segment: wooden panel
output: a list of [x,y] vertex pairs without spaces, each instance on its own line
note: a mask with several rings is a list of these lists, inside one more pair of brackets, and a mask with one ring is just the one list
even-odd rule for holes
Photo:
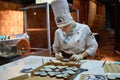
[[23,5],[8,2],[0,1],[0,35],[4,35],[15,34],[19,34],[23,33],[23,12],[18,10],[20,9],[19,8],[23,7],[21,6]]
[[120,3],[118,3],[115,7],[115,51],[117,51],[120,55],[120,14],[119,16],[120,12]]
[[88,13],[89,9],[89,0],[80,0],[80,5],[79,3],[80,7],[79,9],[80,11],[80,21],[81,23],[85,23],[88,24],[88,15],[89,11]]
[[[30,36],[30,44],[32,48],[48,48],[48,44],[47,39],[48,41],[47,36],[47,30],[42,30],[42,29],[39,31],[28,31],[28,35]],[[55,29],[51,29],[51,45],[52,45],[54,38],[54,33]]]
[[31,32],[28,32],[29,37],[30,35],[30,43],[31,47],[39,48],[44,47],[42,48],[47,47],[47,35],[46,37],[47,33],[46,31],[30,31]]

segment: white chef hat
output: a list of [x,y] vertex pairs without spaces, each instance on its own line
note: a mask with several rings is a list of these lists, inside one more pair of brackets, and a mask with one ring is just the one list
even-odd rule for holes
[[72,21],[73,23],[73,19],[70,13],[69,6],[67,0],[53,0],[55,1],[51,3],[51,6],[55,17],[55,21],[57,25],[57,27],[63,27],[71,23]]

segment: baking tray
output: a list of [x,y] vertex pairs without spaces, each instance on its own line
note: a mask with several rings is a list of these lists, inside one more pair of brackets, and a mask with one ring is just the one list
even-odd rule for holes
[[[50,77],[48,74],[46,77],[36,76],[35,77],[34,72],[36,72],[43,68],[45,66],[51,65],[58,66],[64,66],[73,67],[74,66],[78,68],[79,70],[80,68],[80,64],[71,63],[67,62],[48,62],[46,63],[32,71],[31,75],[32,73],[32,77],[31,77],[25,80],[48,80],[48,79],[51,80],[69,80],[76,74],[70,75],[66,78],[62,78]],[[77,71],[76,70],[76,72],[77,72]],[[36,78],[37,78],[38,79],[36,79]]]
[[[106,79],[108,78],[104,75],[100,75],[88,74],[82,74],[81,73],[80,78],[79,80],[88,80],[86,78],[91,75],[92,76],[102,76],[106,78]],[[89,79],[92,80],[94,79]],[[103,78],[102,80],[104,80]],[[95,80],[96,80],[96,79],[95,78]],[[100,80],[101,80],[101,79],[100,78]]]
[[[90,76],[102,76],[106,79],[94,79],[95,80],[120,80],[120,78],[117,78],[117,77],[114,79],[109,79],[107,75],[102,75],[90,74],[82,74],[81,73],[80,78],[79,80],[87,80],[87,79],[89,75]],[[89,80],[94,80],[92,79],[88,79]],[[92,77],[92,78],[93,78],[94,77]],[[97,77],[97,78],[98,78],[99,77]]]
[[[27,77],[26,79],[26,74],[21,76],[19,76],[15,78],[9,79],[12,80],[22,80],[20,79],[24,80],[71,80],[74,76],[75,74],[72,74],[70,75],[66,78],[58,78],[54,76],[55,77],[51,77],[48,75],[44,77],[40,76],[35,76],[34,73],[39,71],[40,69],[44,68],[44,66],[52,65],[59,66],[64,66],[73,67],[74,66],[78,68],[79,70],[80,68],[80,64],[71,63],[67,62],[48,62],[44,64],[35,69],[31,72],[31,77]],[[78,71],[74,72],[76,73]],[[24,79],[23,78],[24,76]]]
[[120,65],[116,64],[111,64],[113,63],[109,64],[105,64],[103,67],[105,72],[108,73],[120,73]]

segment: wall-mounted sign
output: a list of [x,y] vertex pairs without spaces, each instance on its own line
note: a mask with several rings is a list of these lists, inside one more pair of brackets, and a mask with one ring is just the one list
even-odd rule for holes
[[49,4],[54,1],[56,0],[36,0],[36,4],[44,3],[48,2]]
[[[36,0],[36,4],[44,3],[48,2],[49,4],[54,1],[57,1],[55,0]],[[73,4],[73,0],[67,0],[69,4]]]

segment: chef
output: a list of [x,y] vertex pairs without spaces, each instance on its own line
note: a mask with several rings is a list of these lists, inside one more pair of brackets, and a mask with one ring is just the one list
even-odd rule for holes
[[68,4],[67,0],[54,0],[51,4],[52,9],[54,14],[56,24],[58,28],[55,32],[54,42],[52,46],[53,50],[53,51],[55,54],[56,59],[61,60],[64,58],[68,58],[66,59],[77,61],[82,59],[88,56],[93,56],[94,58],[97,48],[98,48],[98,44],[96,40],[92,34],[92,33],[88,25],[84,24],[81,24],[74,21],[70,13]]

